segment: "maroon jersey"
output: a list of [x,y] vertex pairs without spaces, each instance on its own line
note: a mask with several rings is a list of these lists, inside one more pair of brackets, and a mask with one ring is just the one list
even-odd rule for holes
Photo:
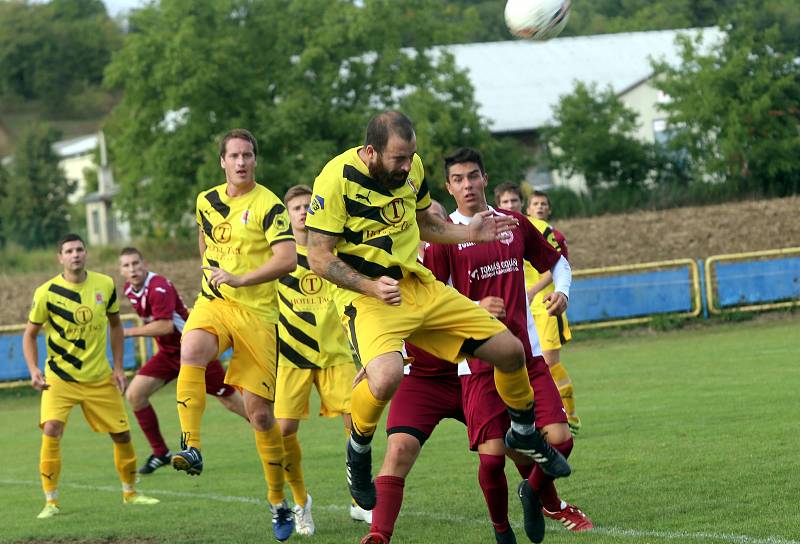
[[554,238],[560,247],[561,254],[568,260],[568,249],[566,240],[564,235],[559,231],[554,228],[552,230]]
[[[503,299],[507,316],[501,320],[515,336],[521,340],[528,360],[540,352],[538,340],[529,308],[526,293],[523,268],[523,259],[528,261],[541,273],[552,268],[560,257],[560,253],[549,244],[542,235],[525,216],[515,212],[489,208],[493,213],[513,216],[519,220],[519,225],[506,239],[488,243],[432,244],[425,251],[424,264],[432,270],[437,279],[450,284],[458,291],[474,301],[479,301],[488,295]],[[472,373],[492,370],[488,364],[476,359],[468,361]],[[471,219],[455,211],[450,216],[450,220],[457,224],[466,224]]]
[[167,355],[179,357],[181,333],[188,316],[188,311],[177,291],[170,281],[164,277],[149,271],[147,276],[140,290],[136,291],[127,281],[124,287],[124,293],[139,316],[146,323],[156,320],[169,320],[173,322],[176,331],[171,334],[155,337],[160,351]]
[[453,363],[438,358],[418,347],[406,341],[405,346],[407,355],[414,358],[413,362],[409,365],[408,374],[423,377],[449,377],[457,380],[457,365]]

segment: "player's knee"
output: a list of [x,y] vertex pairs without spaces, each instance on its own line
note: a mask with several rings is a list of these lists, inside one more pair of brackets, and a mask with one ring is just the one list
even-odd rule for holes
[[113,442],[118,443],[127,443],[131,441],[131,436],[129,431],[125,431],[118,433],[109,433],[110,436]]
[[476,352],[476,356],[489,362],[502,372],[513,372],[525,366],[525,352],[522,344],[514,335],[507,331],[495,337],[481,347]]
[[60,421],[54,420],[49,420],[44,422],[42,429],[44,435],[55,438],[59,438],[63,435],[64,427],[64,423]]
[[390,436],[389,442],[382,473],[398,476],[403,476],[407,475],[414,463],[421,449],[421,444],[416,438],[405,434],[395,434]]
[[249,409],[247,415],[252,427],[257,431],[263,432],[270,429],[277,424],[276,420],[271,411],[261,407]]
[[548,443],[555,445],[564,443],[572,438],[568,424],[564,423],[557,423],[555,424],[547,425],[542,429],[542,433]]
[[148,396],[144,394],[138,389],[133,387],[129,387],[125,394],[127,400],[132,410],[136,411],[140,410],[145,407],[148,403]]

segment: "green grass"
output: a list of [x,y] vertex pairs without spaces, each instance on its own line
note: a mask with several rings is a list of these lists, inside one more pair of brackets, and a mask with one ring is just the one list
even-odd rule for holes
[[[558,483],[562,497],[581,506],[598,527],[591,533],[571,534],[549,521],[546,543],[675,543],[800,544],[799,477],[797,473],[798,421],[797,386],[800,381],[800,322],[796,320],[737,323],[647,335],[579,341],[565,348],[562,357],[576,384],[576,399],[584,427],[571,458],[574,475]],[[64,439],[61,496],[64,515],[43,522],[34,519],[43,503],[37,475],[39,441],[37,396],[23,391],[0,392],[0,494],[3,513],[0,525],[0,541],[69,541],[236,542],[273,542],[263,501],[265,486],[249,429],[211,399],[204,423],[205,474],[194,479],[165,468],[141,480],[140,489],[163,500],[157,508],[122,506],[108,437],[91,433],[79,413],[75,412]],[[464,430],[458,423],[448,422],[435,431],[406,484],[405,501],[395,533],[395,542],[468,544],[494,541],[476,478],[477,456],[468,452]],[[318,534],[307,542],[330,543],[357,542],[367,527],[348,520],[343,464],[343,437],[340,421],[314,417],[301,427],[306,478],[314,500]],[[179,436],[172,388],[166,388],[154,398],[167,438]],[[525,542],[519,505],[512,493],[510,513],[520,543]],[[141,459],[149,452],[137,427],[133,435]],[[376,458],[383,457],[384,435],[376,440]],[[508,470],[512,486],[518,477]],[[290,542],[305,540],[295,535]]]

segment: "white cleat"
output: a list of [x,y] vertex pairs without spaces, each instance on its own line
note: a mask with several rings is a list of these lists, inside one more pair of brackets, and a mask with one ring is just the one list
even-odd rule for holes
[[371,525],[372,521],[372,510],[366,510],[355,504],[351,503],[350,510],[350,517],[355,521],[359,521],[364,522]]
[[306,502],[304,508],[297,504],[292,509],[295,522],[295,532],[300,535],[307,536],[312,536],[315,532],[315,525],[311,514],[312,500],[311,496],[307,494]]

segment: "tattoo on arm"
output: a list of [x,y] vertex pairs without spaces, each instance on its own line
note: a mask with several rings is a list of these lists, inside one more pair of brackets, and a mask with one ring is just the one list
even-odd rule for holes
[[346,288],[364,294],[362,285],[365,280],[369,281],[369,278],[359,273],[335,256],[327,265],[325,277],[330,281],[340,287]]
[[447,228],[447,224],[439,219],[433,216],[426,211],[418,215],[418,222],[420,229],[420,235],[422,239],[433,242],[440,241],[435,238],[445,235]]

